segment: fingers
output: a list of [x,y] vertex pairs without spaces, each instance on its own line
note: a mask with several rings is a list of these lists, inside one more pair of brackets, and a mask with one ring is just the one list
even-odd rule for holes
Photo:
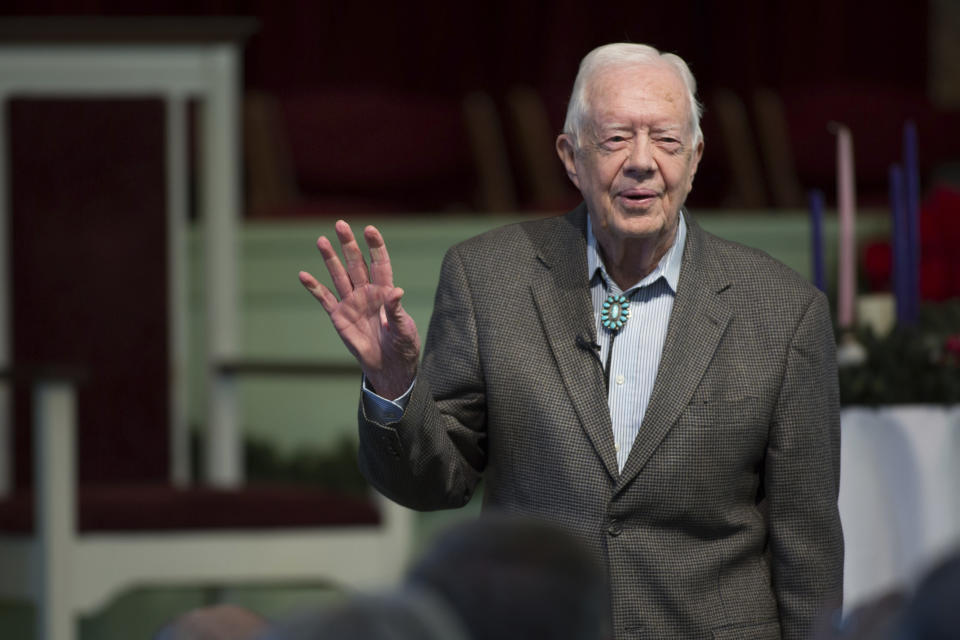
[[329,289],[321,283],[316,280],[312,275],[304,271],[300,271],[298,275],[300,281],[303,285],[321,304],[328,313],[332,313],[338,303],[337,299]]
[[330,275],[337,293],[343,298],[351,293],[353,289],[350,279],[330,241],[325,236],[321,236],[317,241],[317,246],[325,262],[328,271]]
[[393,277],[392,268],[387,250],[383,239],[378,229],[373,226],[367,226],[364,231],[364,237],[369,249],[371,261],[370,266],[371,281],[375,284],[393,287]]
[[340,243],[346,265],[346,270],[353,287],[360,287],[370,282],[365,259],[349,225],[344,220],[338,220],[335,225],[336,234]]
[[393,276],[392,267],[383,237],[375,227],[367,226],[364,231],[364,238],[369,248],[371,260],[369,274],[363,254],[348,223],[339,219],[334,226],[343,255],[343,263],[327,236],[321,236],[316,243],[338,294],[341,300],[348,295],[356,288],[371,282],[377,285],[393,287]]

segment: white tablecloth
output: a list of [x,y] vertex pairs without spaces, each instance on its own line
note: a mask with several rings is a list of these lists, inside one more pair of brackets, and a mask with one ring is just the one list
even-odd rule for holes
[[930,566],[946,554],[960,551],[960,406],[947,407],[914,405],[876,408],[852,407],[842,411],[841,480],[839,502],[845,540],[845,609],[849,610],[875,596],[895,588],[909,588]]

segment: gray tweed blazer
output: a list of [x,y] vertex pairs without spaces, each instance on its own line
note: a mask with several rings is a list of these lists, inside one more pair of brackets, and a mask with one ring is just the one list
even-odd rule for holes
[[839,477],[839,408],[833,331],[826,298],[797,274],[763,253],[714,237],[691,220],[674,307],[649,408],[622,474],[618,471],[601,364],[583,344],[595,339],[595,322],[588,286],[585,242],[586,208],[582,205],[568,215],[502,227],[452,247],[445,258],[419,376],[402,420],[389,426],[372,422],[360,408],[360,467],[369,481],[390,499],[419,510],[463,506],[483,477],[485,507],[546,517],[578,533],[609,567],[615,638],[804,638],[824,604],[838,604],[842,587],[843,541],[837,505]]

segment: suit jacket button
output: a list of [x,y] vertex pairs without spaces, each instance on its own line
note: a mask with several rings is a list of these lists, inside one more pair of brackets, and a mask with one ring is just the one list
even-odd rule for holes
[[622,531],[622,527],[619,521],[612,519],[608,527],[608,532],[610,536],[615,537],[619,535]]

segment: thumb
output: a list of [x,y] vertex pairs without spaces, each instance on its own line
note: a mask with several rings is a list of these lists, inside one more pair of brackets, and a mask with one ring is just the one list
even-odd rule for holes
[[388,293],[384,302],[384,306],[388,319],[391,324],[396,324],[404,317],[405,313],[401,305],[401,300],[405,292],[402,288],[395,288]]
[[394,341],[395,348],[399,349],[399,353],[415,370],[420,350],[420,340],[414,321],[401,306],[401,299],[404,294],[403,289],[395,288],[388,295],[382,308],[387,324],[385,328],[391,334]]

